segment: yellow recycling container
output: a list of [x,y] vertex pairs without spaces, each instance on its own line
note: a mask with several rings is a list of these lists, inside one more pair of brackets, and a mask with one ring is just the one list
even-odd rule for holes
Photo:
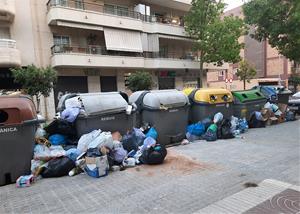
[[190,118],[190,122],[196,123],[208,117],[213,117],[216,113],[221,112],[224,116],[224,118],[230,118],[233,114],[233,97],[230,91],[225,89],[200,88],[202,89],[195,89],[191,91],[190,89],[185,89],[184,91],[189,97],[191,103]]

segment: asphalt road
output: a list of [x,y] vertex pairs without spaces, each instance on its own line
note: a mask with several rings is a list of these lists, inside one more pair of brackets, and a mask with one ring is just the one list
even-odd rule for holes
[[300,120],[260,129],[252,129],[241,138],[211,142],[200,141],[188,145],[169,148],[168,156],[164,164],[159,166],[141,166],[123,171],[110,173],[106,178],[95,179],[82,175],[52,179],[42,179],[29,188],[18,189],[13,185],[0,187],[0,213],[89,213],[93,212],[102,213],[192,213],[244,189],[244,183],[249,182],[258,183],[266,179],[273,179],[300,186]]

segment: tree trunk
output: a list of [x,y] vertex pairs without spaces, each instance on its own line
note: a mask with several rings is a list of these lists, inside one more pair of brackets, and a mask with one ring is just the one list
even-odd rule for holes
[[36,96],[37,106],[37,113],[40,113],[40,98],[37,94]]
[[244,78],[243,83],[244,90],[246,90],[246,80]]
[[198,88],[202,88],[203,86],[203,78],[204,76],[203,71],[204,73],[203,67],[204,63],[202,57],[200,57],[200,76],[199,74],[200,78],[200,81],[198,83]]

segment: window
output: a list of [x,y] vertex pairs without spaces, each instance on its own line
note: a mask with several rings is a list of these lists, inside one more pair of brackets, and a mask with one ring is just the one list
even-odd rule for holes
[[84,4],[83,0],[75,0],[75,7],[79,9],[84,9]]
[[219,71],[218,76],[220,77],[224,77],[225,72],[222,70],[223,71]]
[[56,45],[69,46],[70,44],[70,40],[69,36],[54,35],[53,37],[54,45]]
[[56,5],[65,6],[66,8],[67,4],[67,0],[54,0],[53,3],[54,1],[54,5]]
[[129,16],[129,11],[128,7],[116,5],[105,4],[104,7],[104,12],[107,13],[120,16]]

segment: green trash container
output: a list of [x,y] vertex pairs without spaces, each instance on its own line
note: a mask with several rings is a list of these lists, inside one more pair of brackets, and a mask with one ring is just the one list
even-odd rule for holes
[[267,101],[267,98],[258,90],[246,90],[244,91],[236,91],[232,92],[234,98],[233,113],[235,117],[242,118],[246,118],[248,121],[253,111],[260,111],[264,106]]
[[196,123],[208,117],[213,118],[216,113],[221,112],[225,118],[230,118],[233,114],[233,97],[230,91],[226,89],[213,89],[209,88],[205,89],[204,88],[200,89],[195,89],[192,91],[189,89],[185,89],[184,92],[190,99],[191,106],[190,115],[190,123]]
[[190,107],[188,98],[183,92],[176,90],[157,90],[153,91],[139,91],[132,94],[129,98],[129,103],[135,104],[137,107],[137,126],[139,127],[144,123],[148,123],[156,129],[158,133],[158,141],[160,144],[169,145],[175,144],[184,139],[185,137],[186,128],[188,124],[189,108]]
[[29,97],[21,96],[0,96],[0,186],[15,182],[19,176],[30,174],[31,161],[33,157],[33,153],[35,142],[35,133],[39,123],[44,122],[37,117],[36,110],[33,102]]

